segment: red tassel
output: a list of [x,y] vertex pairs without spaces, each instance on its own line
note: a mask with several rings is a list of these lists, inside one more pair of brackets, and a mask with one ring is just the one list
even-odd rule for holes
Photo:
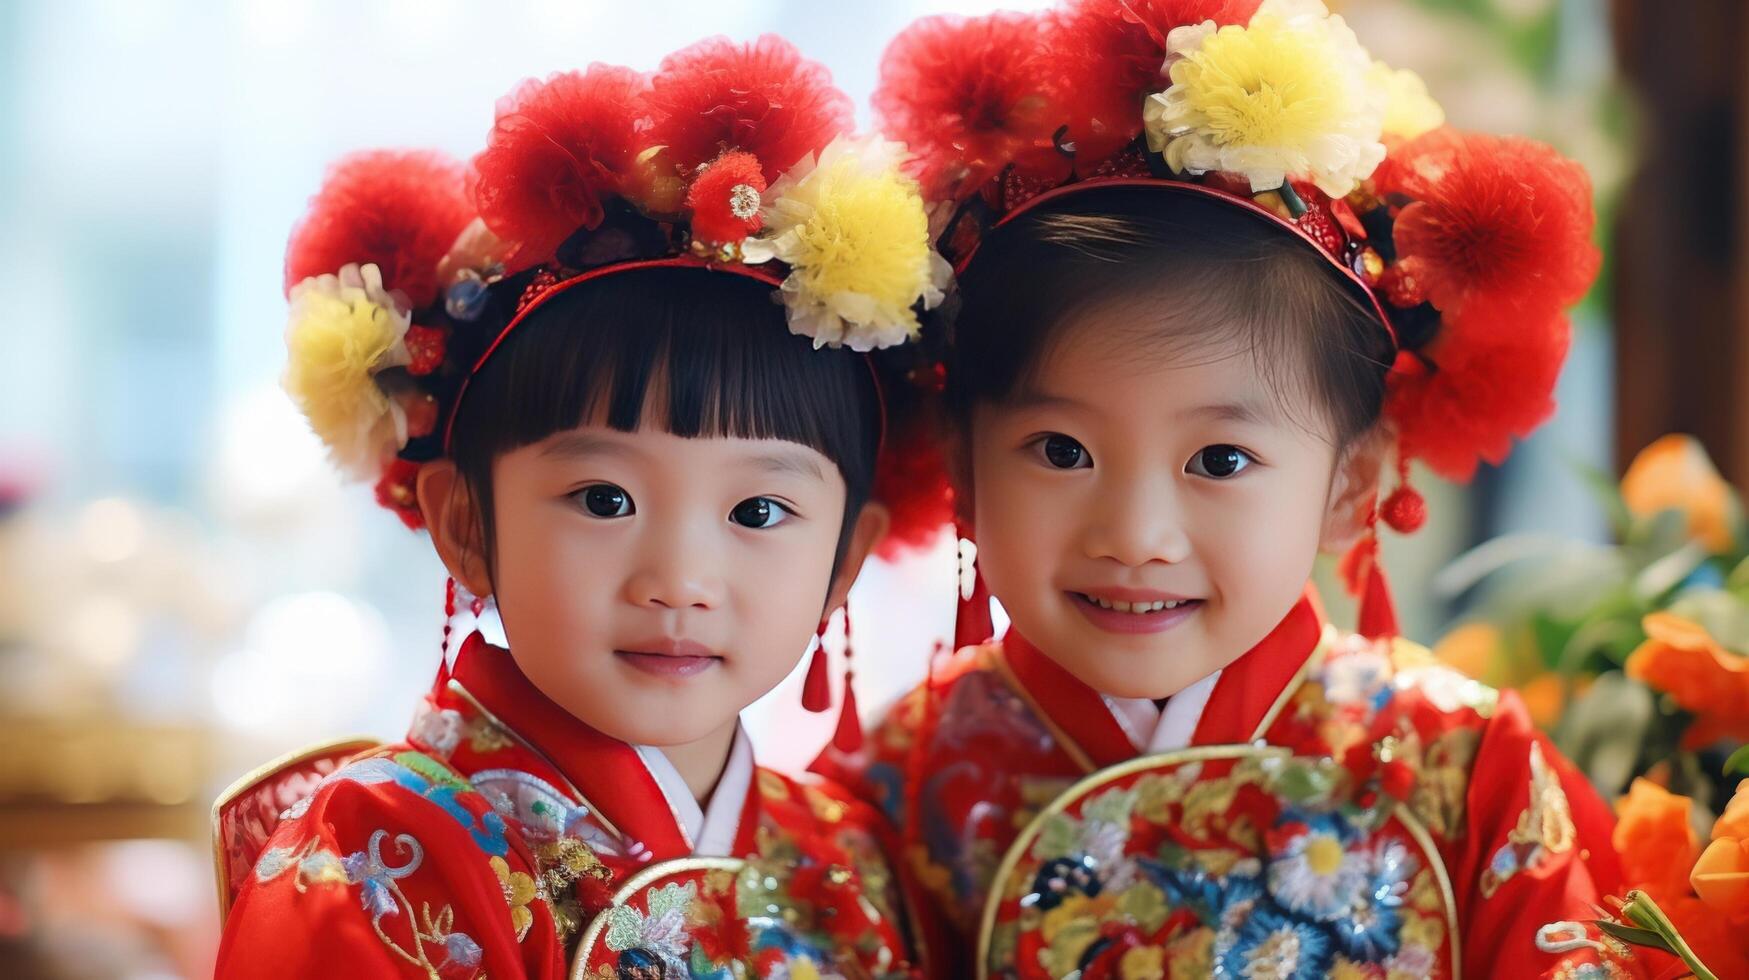
[[855,753],[862,747],[864,738],[853,686],[852,687],[853,672],[847,670],[845,674],[845,694],[844,705],[836,729],[833,741],[833,746],[843,753]]
[[1363,636],[1374,639],[1392,638],[1401,634],[1389,585],[1379,558],[1375,536],[1366,564],[1357,617],[1357,632]]
[[832,744],[839,750],[847,754],[856,752],[863,746],[863,731],[855,697],[853,682],[854,673],[849,664],[852,658],[850,613],[847,602],[844,608],[845,657],[846,665],[844,680],[844,702]]
[[822,620],[816,635],[816,643],[806,675],[802,692],[802,705],[805,710],[819,714],[829,709],[831,702],[828,673],[828,655],[824,645],[824,636],[827,626],[828,620]]

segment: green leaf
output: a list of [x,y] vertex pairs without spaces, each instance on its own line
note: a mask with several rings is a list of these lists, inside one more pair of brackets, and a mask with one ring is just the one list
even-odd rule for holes
[[1567,461],[1569,467],[1591,492],[1606,514],[1613,537],[1618,540],[1624,538],[1633,522],[1633,517],[1622,496],[1618,482],[1607,471],[1570,457]]
[[1646,565],[1635,578],[1634,591],[1641,598],[1650,602],[1672,591],[1708,559],[1707,549],[1697,542],[1690,541]]
[[1744,599],[1749,599],[1749,558],[1743,558],[1732,570],[1728,575],[1725,584],[1726,589]]
[[1595,922],[1602,931],[1632,945],[1655,948],[1674,955],[1674,951],[1657,932],[1605,920]]
[[1609,797],[1623,790],[1639,767],[1638,763],[1645,747],[1646,735],[1656,716],[1652,695],[1644,686],[1630,680],[1617,671],[1600,675],[1587,693],[1568,707],[1556,727],[1554,738],[1559,748]]
[[1749,776],[1749,744],[1740,747],[1729,756],[1723,766],[1724,775],[1729,776],[1737,774]]
[[1688,590],[1669,605],[1669,612],[1700,624],[1717,643],[1730,651],[1740,653],[1749,651],[1749,604],[1728,592],[1711,588]]

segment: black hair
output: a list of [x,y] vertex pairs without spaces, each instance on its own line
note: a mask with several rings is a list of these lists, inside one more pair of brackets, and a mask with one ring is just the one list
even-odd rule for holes
[[881,432],[881,404],[874,377],[863,356],[847,349],[814,348],[808,338],[792,334],[771,285],[753,279],[700,268],[652,268],[607,275],[554,296],[522,321],[474,377],[456,412],[449,450],[476,503],[488,567],[494,556],[492,465],[499,456],[597,418],[618,431],[635,432],[647,420],[682,438],[722,436],[783,439],[813,448],[835,463],[846,484],[847,496],[837,560],[842,561],[854,522],[872,492]]
[[1302,393],[1321,409],[1340,448],[1372,427],[1382,413],[1386,372],[1394,355],[1390,339],[1358,287],[1341,276],[1313,246],[1255,215],[1226,203],[1155,188],[1091,188],[1043,206],[989,232],[960,280],[960,303],[953,320],[947,396],[953,415],[964,426],[975,403],[1004,401],[1036,371],[1072,315],[1091,309],[1170,309],[1170,326],[1138,317],[1145,347],[1171,352],[1220,340],[1249,349],[1279,394]]

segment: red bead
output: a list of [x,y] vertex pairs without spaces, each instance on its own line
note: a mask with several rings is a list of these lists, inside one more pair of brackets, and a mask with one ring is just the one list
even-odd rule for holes
[[1345,242],[1341,228],[1326,207],[1313,207],[1297,219],[1298,226],[1304,231],[1328,253],[1340,256]]
[[518,299],[517,308],[519,312],[533,302],[541,295],[556,285],[559,281],[557,276],[552,270],[543,268],[531,279]]
[[1426,503],[1422,495],[1411,486],[1404,484],[1391,493],[1384,503],[1381,512],[1382,519],[1394,530],[1402,534],[1411,534],[1424,525],[1427,515]]
[[436,430],[439,412],[437,400],[431,395],[421,392],[409,392],[397,398],[406,418],[409,438],[416,439],[431,435]]
[[416,376],[428,375],[441,367],[447,348],[447,331],[441,328],[414,325],[409,328],[404,339],[412,361],[406,366],[409,373]]

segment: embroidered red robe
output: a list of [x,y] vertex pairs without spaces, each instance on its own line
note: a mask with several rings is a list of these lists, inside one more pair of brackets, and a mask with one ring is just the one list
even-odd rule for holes
[[219,977],[544,977],[645,978],[761,976],[913,976],[900,899],[882,852],[880,816],[824,779],[796,780],[750,765],[738,811],[727,853],[701,855],[645,755],[582,724],[533,688],[508,655],[473,635],[438,679],[405,742],[368,750],[328,773],[280,819],[235,886],[218,961]]
[[1612,976],[1641,967],[1584,921],[1620,877],[1610,842],[1612,818],[1589,784],[1532,725],[1519,699],[1462,677],[1407,641],[1371,641],[1330,628],[1310,591],[1269,636],[1220,673],[1185,748],[1141,754],[1106,700],[1017,635],[960,651],[899,703],[856,756],[825,755],[817,767],[840,776],[885,810],[903,832],[905,862],[931,895],[957,938],[958,975],[1021,977],[1449,977]]

